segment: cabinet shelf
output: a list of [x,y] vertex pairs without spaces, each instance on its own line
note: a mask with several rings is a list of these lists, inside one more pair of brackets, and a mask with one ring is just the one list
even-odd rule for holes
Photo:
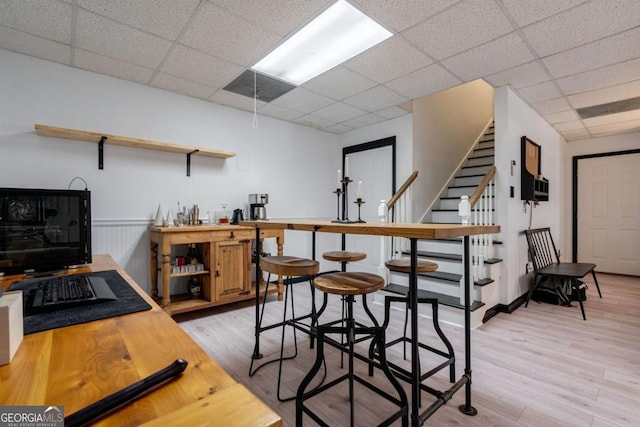
[[201,271],[194,272],[178,273],[172,273],[170,276],[171,278],[186,277],[201,275],[206,275],[210,274],[210,270],[203,270]]
[[235,152],[175,144],[141,139],[102,133],[56,127],[40,124],[35,124],[34,127],[37,135],[67,139],[95,143],[99,144],[99,169],[103,169],[103,144],[110,144],[132,148],[138,148],[182,154],[187,155],[187,176],[190,176],[190,161],[191,155],[195,155],[225,159],[235,156]]

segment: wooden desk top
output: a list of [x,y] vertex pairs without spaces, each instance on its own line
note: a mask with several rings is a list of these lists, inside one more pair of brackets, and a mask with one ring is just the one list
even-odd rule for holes
[[389,236],[428,239],[434,239],[458,237],[480,234],[488,234],[500,232],[500,226],[494,225],[489,226],[450,224],[399,223],[368,222],[364,223],[336,223],[326,220],[304,219],[279,219],[263,221],[241,221],[241,225],[254,227],[258,226],[262,229],[278,229],[311,231],[335,233]]
[[180,377],[100,420],[96,425],[113,426],[134,426],[149,422],[153,425],[169,425],[176,422],[180,425],[208,425],[231,426],[282,426],[282,419],[261,401],[233,379],[212,359],[107,255],[96,255],[90,271],[115,270],[152,306],[152,310],[26,335],[11,363],[0,367],[0,405],[64,405],[64,414],[68,415],[165,367],[179,357],[188,361],[188,366]]

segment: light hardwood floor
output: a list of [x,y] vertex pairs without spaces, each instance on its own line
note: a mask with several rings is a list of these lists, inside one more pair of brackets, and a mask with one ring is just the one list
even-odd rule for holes
[[[470,417],[459,412],[458,405],[464,404],[464,388],[424,424],[430,426],[640,426],[640,278],[599,273],[598,277],[603,296],[600,300],[594,285],[590,284],[585,305],[587,320],[583,321],[578,307],[565,307],[531,302],[527,308],[523,306],[511,314],[502,313],[472,332],[472,404],[478,411],[478,416]],[[281,415],[286,426],[295,425],[295,402],[279,403],[276,398],[277,362],[265,367],[251,378],[248,373],[253,344],[254,307],[246,303],[176,317],[180,324],[231,376],[246,386]],[[348,425],[346,387],[339,386],[315,398],[310,404],[320,412],[331,426]],[[315,359],[315,350],[309,350],[308,337],[298,335],[298,358],[284,363],[283,394],[294,395],[298,383]],[[356,386],[357,425],[371,426],[383,419],[391,406],[362,386]],[[442,325],[456,351],[456,377],[464,370],[463,330],[457,327]],[[263,333],[261,348],[267,360],[279,351],[280,329]],[[299,315],[310,303],[308,284],[296,284],[294,288]],[[330,347],[327,351],[329,378],[343,374],[339,364],[339,353]],[[438,347],[429,319],[421,319],[421,339]],[[396,337],[402,326],[403,312],[394,311],[387,337]],[[272,321],[279,318],[283,304],[272,298],[266,305],[266,314]],[[442,390],[449,386],[447,372],[440,372],[426,383]],[[332,320],[339,315],[340,301],[333,300],[323,320]],[[403,348],[399,345],[388,350],[389,359],[401,360]],[[372,302],[369,306],[380,319],[383,315],[383,306]],[[423,407],[433,402],[433,396],[424,393]],[[375,375],[373,381],[386,387],[383,375]],[[293,348],[291,333],[287,334],[287,351]],[[366,371],[360,362],[356,370],[364,375]],[[423,364],[434,358],[425,354]],[[307,417],[306,425],[314,425]]]

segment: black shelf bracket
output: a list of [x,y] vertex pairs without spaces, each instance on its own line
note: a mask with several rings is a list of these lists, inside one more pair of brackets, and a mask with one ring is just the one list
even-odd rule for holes
[[199,149],[194,149],[194,150],[188,153],[187,152],[186,167],[186,174],[188,178],[190,176],[191,164],[191,155],[196,153],[200,151]]
[[98,166],[99,170],[103,170],[104,168],[104,144],[107,139],[107,137],[103,135],[98,143],[98,149],[99,153]]

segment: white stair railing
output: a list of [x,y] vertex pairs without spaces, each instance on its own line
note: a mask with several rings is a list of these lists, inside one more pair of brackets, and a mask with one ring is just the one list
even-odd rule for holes
[[[495,165],[487,173],[478,187],[475,193],[470,197],[471,209],[471,219],[470,223],[473,225],[494,225],[494,199],[493,191],[495,180]],[[485,267],[485,261],[494,258],[494,252],[493,239],[491,234],[479,234],[470,237],[472,259],[471,260],[471,269],[474,281],[480,280],[488,277]]]

